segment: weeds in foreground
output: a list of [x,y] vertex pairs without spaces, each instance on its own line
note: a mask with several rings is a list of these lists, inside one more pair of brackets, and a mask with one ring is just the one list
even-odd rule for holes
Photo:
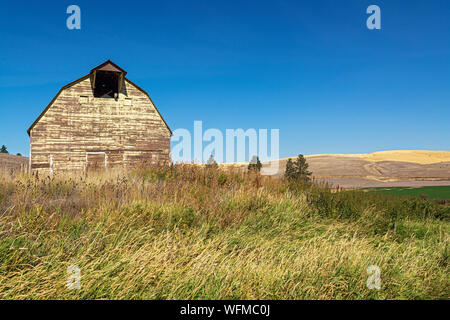
[[[418,199],[396,198],[356,191],[334,192],[326,186],[263,177],[254,172],[249,174],[187,165],[83,175],[74,174],[35,178],[25,175],[0,175],[0,298],[8,299],[326,299],[449,299],[449,221],[450,207]],[[66,268],[75,264],[81,269],[81,290],[69,290],[66,286]],[[382,286],[380,290],[369,290],[366,286],[368,265],[380,266]]]

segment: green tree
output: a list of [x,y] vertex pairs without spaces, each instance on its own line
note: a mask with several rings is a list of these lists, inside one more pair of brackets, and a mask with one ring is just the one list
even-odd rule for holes
[[286,164],[285,173],[284,175],[286,179],[290,179],[288,180],[294,179],[295,174],[294,169],[294,164],[291,158],[289,158]]
[[248,171],[253,171],[260,172],[261,168],[262,168],[262,164],[257,156],[253,156],[248,166]]
[[22,154],[20,153],[15,154],[18,156],[22,156]]
[[0,150],[0,153],[5,153],[5,154],[9,153],[7,150],[6,146],[4,145],[3,144]]
[[286,164],[285,177],[286,178],[290,180],[302,180],[309,183],[312,172],[308,171],[309,166],[306,160],[302,154],[300,154],[294,162],[290,159],[289,158]]
[[297,171],[298,172],[300,177],[308,181],[310,180],[310,176],[312,175],[312,172],[308,171],[309,165],[306,160],[304,156],[301,154],[299,155],[298,155],[296,163],[295,163]]

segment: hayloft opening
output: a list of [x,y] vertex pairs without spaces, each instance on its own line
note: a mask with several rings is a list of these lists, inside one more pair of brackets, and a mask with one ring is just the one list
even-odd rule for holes
[[115,98],[118,96],[119,84],[119,79],[120,73],[116,72],[108,71],[97,71],[95,75],[94,86],[94,97],[107,98]]

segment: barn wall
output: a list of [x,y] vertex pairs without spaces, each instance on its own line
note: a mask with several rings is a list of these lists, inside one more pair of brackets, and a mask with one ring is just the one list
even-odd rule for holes
[[65,170],[85,170],[88,160],[90,168],[106,157],[107,168],[138,165],[144,162],[153,162],[168,161],[170,149],[170,132],[156,110],[148,96],[125,79],[124,84],[117,100],[112,98],[94,98],[91,86],[91,79],[87,78],[62,91],[42,117],[30,132],[31,163],[32,169],[46,173],[50,173],[50,165],[54,171]]

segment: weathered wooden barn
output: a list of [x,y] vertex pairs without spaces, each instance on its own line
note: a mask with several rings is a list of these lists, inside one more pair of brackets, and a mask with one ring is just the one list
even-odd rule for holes
[[27,131],[30,137],[30,170],[45,173],[68,170],[81,170],[119,168],[145,164],[153,164],[169,161],[171,131],[151,99],[148,93],[125,77],[127,72],[109,60],[90,70],[90,73],[64,86],[34,122]]

